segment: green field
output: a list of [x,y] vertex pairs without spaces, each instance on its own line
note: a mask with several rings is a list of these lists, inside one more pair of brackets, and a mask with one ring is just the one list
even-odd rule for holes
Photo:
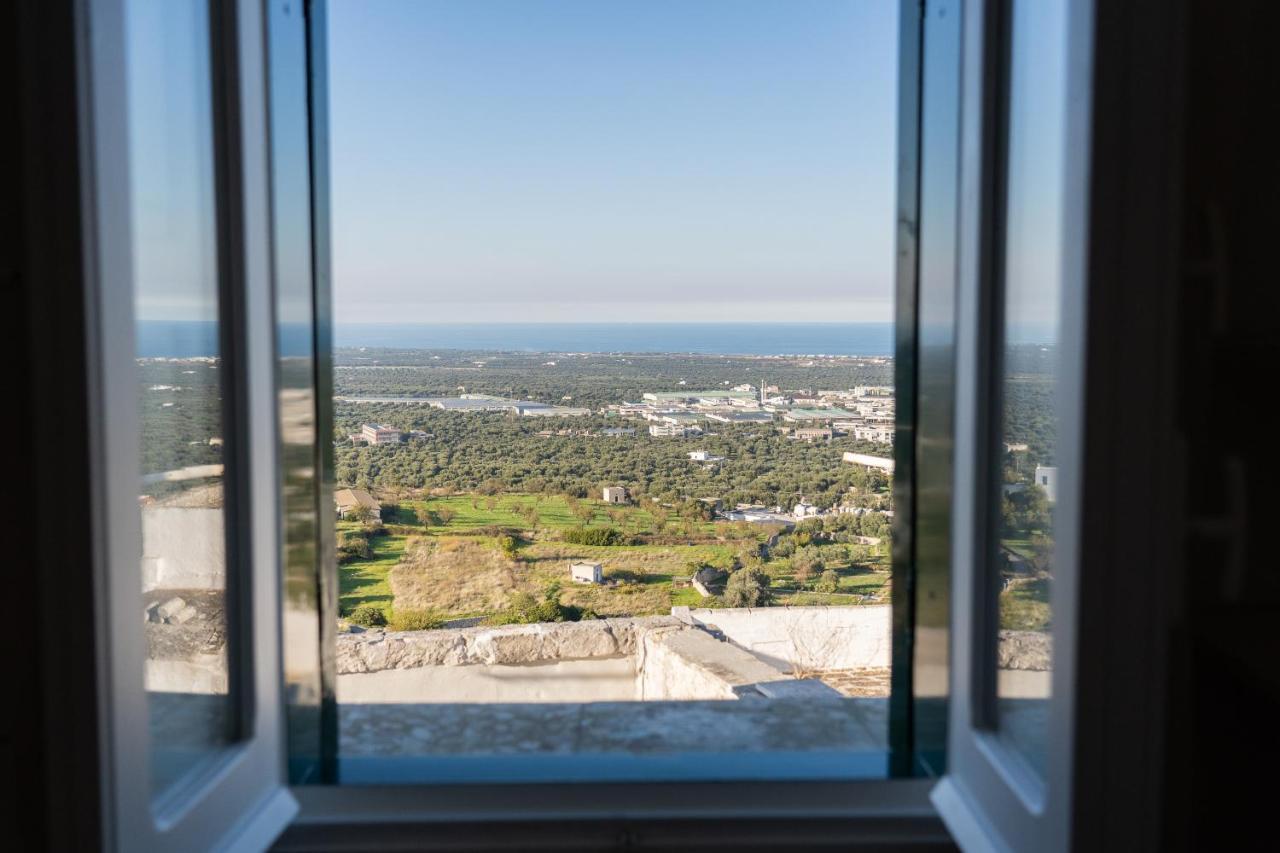
[[[488,616],[500,611],[509,596],[523,592],[538,597],[557,584],[560,603],[589,609],[601,616],[669,614],[671,606],[715,607],[721,602],[715,597],[705,598],[684,582],[696,564],[728,569],[756,550],[769,531],[748,525],[684,518],[670,509],[618,506],[554,495],[506,494],[498,496],[462,495],[403,501],[384,511],[383,535],[368,535],[373,556],[340,565],[340,612],[346,614],[359,605],[373,605],[389,616],[393,608],[428,610],[445,618]],[[839,576],[837,593],[815,593],[795,581],[789,560],[768,560],[763,565],[778,604],[830,605],[887,602],[887,547],[853,546],[854,559],[826,566]],[[644,536],[645,544],[606,546],[574,545],[561,540],[565,529],[584,527],[611,527],[629,536]],[[566,566],[579,559],[603,564],[605,586],[569,584]],[[497,535],[514,532],[518,543],[513,552],[503,554]],[[354,534],[366,529],[358,522],[338,522],[339,534]],[[420,511],[429,510],[428,525],[419,520]]]
[[[371,559],[355,561],[340,567],[339,577],[340,611],[344,613],[360,605],[372,605],[389,612],[393,596],[388,580],[389,571],[402,559],[407,537],[394,535],[370,537],[370,544],[374,554]],[[338,521],[339,532],[355,532],[362,526],[354,522]]]

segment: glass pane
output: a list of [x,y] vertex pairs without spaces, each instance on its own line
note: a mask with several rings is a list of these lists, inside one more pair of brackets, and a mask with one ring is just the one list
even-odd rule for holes
[[1000,579],[997,684],[1000,734],[1043,776],[1052,665],[1050,591],[1054,570],[1054,511],[1058,480],[1055,453],[1055,405],[1059,360],[1063,138],[1065,107],[1065,0],[1013,0],[1012,9],[1004,301],[1003,404],[997,565]]
[[291,782],[315,782],[321,774],[324,737],[322,630],[318,552],[319,471],[314,346],[314,313],[311,228],[311,189],[307,89],[306,20],[298,0],[273,0],[269,5],[272,171],[274,210],[273,218],[281,453],[284,578],[283,652]]
[[151,720],[153,793],[159,793],[229,739],[232,719],[229,685],[226,619],[226,523],[223,460],[223,374],[220,358],[208,7],[197,0],[131,0],[126,6],[128,109],[133,237],[133,262],[142,461],[139,502],[142,516],[143,615],[147,642],[146,683]]
[[783,0],[360,2],[329,3],[335,319],[334,441],[340,624],[336,656],[341,781],[832,778],[886,775],[891,611],[889,540],[894,420],[893,313],[898,4]]

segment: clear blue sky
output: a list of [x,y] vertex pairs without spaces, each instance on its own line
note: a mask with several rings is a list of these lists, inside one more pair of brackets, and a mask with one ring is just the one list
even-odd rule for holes
[[890,321],[892,315],[897,33],[897,0],[330,0],[331,157],[336,315],[338,322]]

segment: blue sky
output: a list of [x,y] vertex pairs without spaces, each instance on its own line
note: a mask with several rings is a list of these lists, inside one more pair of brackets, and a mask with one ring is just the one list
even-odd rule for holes
[[330,0],[331,165],[336,316],[339,322],[889,321],[892,316],[897,24],[894,0]]

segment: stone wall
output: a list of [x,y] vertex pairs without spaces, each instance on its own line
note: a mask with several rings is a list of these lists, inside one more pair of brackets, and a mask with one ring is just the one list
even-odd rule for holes
[[683,622],[672,617],[638,617],[640,618],[590,620],[581,622],[547,623],[407,632],[386,632],[377,630],[339,635],[335,652],[338,675],[433,666],[523,664],[634,655],[642,632],[665,627],[683,627]]
[[468,702],[579,702],[633,700],[692,700],[787,697],[817,699],[835,697],[837,692],[817,681],[799,681],[744,649],[701,627],[671,616],[407,632],[371,631],[341,635],[337,642],[338,701],[433,703]]
[[1051,669],[1052,663],[1051,636],[1047,631],[1026,631],[1000,630],[997,650],[998,658],[997,667],[1002,670],[1046,671]]

